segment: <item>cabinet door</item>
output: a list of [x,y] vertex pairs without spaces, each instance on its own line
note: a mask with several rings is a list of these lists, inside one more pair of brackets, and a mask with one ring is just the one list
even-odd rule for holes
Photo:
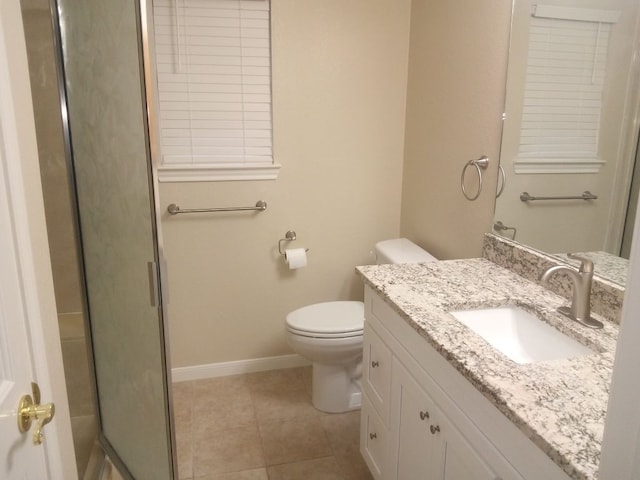
[[363,397],[361,413],[360,440],[360,447],[361,453],[373,476],[377,480],[381,480],[384,478],[383,474],[387,467],[387,462],[386,460],[388,452],[387,442],[387,431],[372,405],[366,393]]
[[389,349],[369,324],[365,321],[364,334],[363,357],[363,389],[368,396],[371,403],[376,409],[385,424],[389,421],[389,402],[391,378],[391,360],[392,356]]
[[442,477],[437,477],[446,480],[500,480],[500,477],[494,472],[490,468],[465,439],[462,435],[446,418],[438,414],[439,419],[436,430],[438,436],[441,436],[445,446],[443,472]]
[[408,373],[402,365],[394,359],[392,370],[391,429],[393,439],[398,441],[395,462],[395,471],[390,478],[400,480],[440,480],[442,476],[445,447],[442,437],[431,432],[431,427],[435,427],[435,404]]

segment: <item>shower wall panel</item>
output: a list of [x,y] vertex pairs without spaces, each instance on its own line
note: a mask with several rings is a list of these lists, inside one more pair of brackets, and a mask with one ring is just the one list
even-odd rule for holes
[[28,54],[40,168],[43,188],[49,245],[51,257],[57,308],[59,313],[82,312],[81,290],[76,249],[76,245],[64,144],[55,60],[51,18],[46,0],[41,0],[37,6],[32,0],[30,8],[23,10],[23,18]]

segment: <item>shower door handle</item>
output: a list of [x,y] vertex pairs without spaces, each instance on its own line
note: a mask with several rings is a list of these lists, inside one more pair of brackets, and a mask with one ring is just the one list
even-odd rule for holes
[[150,261],[148,264],[148,274],[150,301],[150,305],[155,308],[156,308],[160,305],[159,296],[158,274],[156,262]]

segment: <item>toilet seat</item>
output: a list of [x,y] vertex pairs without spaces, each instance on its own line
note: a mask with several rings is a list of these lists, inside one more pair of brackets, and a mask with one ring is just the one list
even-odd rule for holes
[[363,336],[363,330],[358,330],[351,332],[324,333],[312,332],[302,330],[294,329],[288,326],[287,327],[287,331],[295,335],[303,336],[307,337],[324,339],[341,338],[345,338]]
[[289,332],[298,335],[317,338],[339,338],[361,336],[363,332],[364,322],[364,306],[362,302],[356,301],[335,301],[314,304],[303,307],[288,314],[286,318],[286,325]]

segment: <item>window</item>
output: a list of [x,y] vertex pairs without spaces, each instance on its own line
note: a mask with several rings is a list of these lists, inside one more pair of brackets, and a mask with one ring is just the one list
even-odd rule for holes
[[519,151],[515,166],[516,173],[596,173],[604,162],[598,155],[602,102],[607,60],[608,44],[611,25],[618,19],[618,12],[587,9],[536,5],[530,27]]
[[270,12],[268,0],[154,0],[153,8],[157,81],[161,161],[159,168],[159,181],[237,180],[275,179],[279,168],[273,161],[272,144],[270,36]]

